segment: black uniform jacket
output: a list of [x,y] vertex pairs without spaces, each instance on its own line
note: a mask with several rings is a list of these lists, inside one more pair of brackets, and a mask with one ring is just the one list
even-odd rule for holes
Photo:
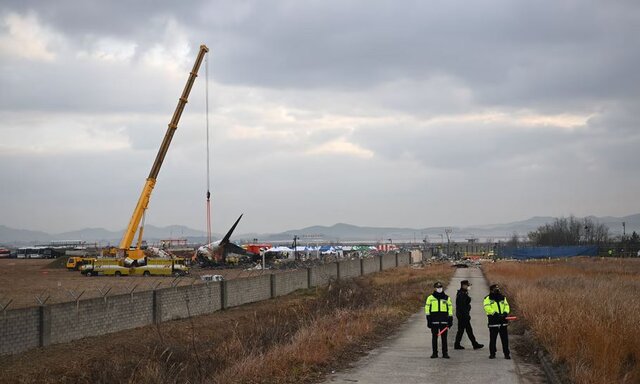
[[468,294],[467,290],[461,289],[457,291],[456,300],[456,316],[459,318],[466,318],[470,317],[471,304],[471,299]]

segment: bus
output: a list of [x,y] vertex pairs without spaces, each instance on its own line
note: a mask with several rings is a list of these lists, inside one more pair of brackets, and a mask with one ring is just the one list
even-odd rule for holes
[[16,257],[22,259],[46,259],[57,258],[65,255],[65,249],[56,247],[46,246],[33,246],[31,247],[22,247],[17,249]]
[[[18,248],[17,252],[16,257],[20,259],[45,258],[45,251],[49,248],[42,246],[35,246],[31,247],[24,247]],[[50,256],[50,251],[48,253]]]

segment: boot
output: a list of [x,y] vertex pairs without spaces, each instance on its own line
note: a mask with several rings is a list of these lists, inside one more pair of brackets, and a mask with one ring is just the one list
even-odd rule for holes
[[444,353],[442,357],[446,359],[449,359],[450,358],[448,354]]
[[484,347],[484,345],[479,343],[476,343],[473,347],[474,350],[480,349]]
[[438,358],[438,356],[437,352],[433,352],[431,356],[432,360],[434,358]]
[[458,344],[456,344],[455,346],[454,344],[454,349],[457,350],[462,350],[466,349],[462,346]]

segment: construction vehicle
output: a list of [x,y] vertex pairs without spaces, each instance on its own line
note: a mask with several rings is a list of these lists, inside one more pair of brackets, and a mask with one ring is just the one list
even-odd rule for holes
[[177,277],[189,274],[189,269],[184,258],[163,259],[159,258],[150,258],[146,260],[144,265],[132,267],[126,265],[122,259],[118,258],[86,258],[79,267],[80,272],[84,275],[91,276],[105,275],[106,276],[172,276]]
[[170,259],[154,258],[148,258],[145,265],[130,268],[130,274],[140,276],[172,276],[176,277],[180,276],[184,276],[189,273],[189,269],[184,258],[174,258]]
[[84,261],[84,265],[80,266],[80,271],[83,275],[90,276],[106,275],[107,276],[125,276],[131,274],[131,268],[124,265],[123,260],[119,258],[93,258]]
[[69,271],[70,270],[78,271],[82,265],[91,260],[92,258],[87,257],[83,256],[69,256],[66,263],[66,267]]
[[[129,267],[144,266],[147,262],[142,245],[142,241],[144,229],[144,221],[145,213],[148,207],[151,194],[157,180],[158,175],[174,134],[176,130],[198,72],[205,55],[209,50],[205,45],[201,45],[195,62],[182,93],[170,122],[148,177],[145,182],[140,196],[118,248],[112,248],[107,250],[103,255],[108,256],[114,256],[124,261],[124,266]],[[134,247],[132,244],[137,231],[138,237],[137,243]],[[125,274],[123,270],[116,268],[115,270]]]

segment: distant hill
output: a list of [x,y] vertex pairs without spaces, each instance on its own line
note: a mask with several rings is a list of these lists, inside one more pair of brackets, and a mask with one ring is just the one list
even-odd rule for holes
[[[430,242],[446,241],[445,227],[411,228],[357,226],[343,223],[339,223],[331,226],[314,226],[272,234],[247,233],[234,235],[233,238],[251,241],[256,238],[260,241],[277,242],[292,241],[294,236],[299,236],[302,243],[316,241],[386,241],[390,238],[394,241],[421,241],[426,238]],[[12,245],[46,243],[52,240],[81,240],[92,242],[118,244],[124,231],[110,231],[103,228],[89,228],[57,234],[49,234],[45,232],[11,228],[0,224],[0,244]],[[515,232],[521,236],[525,236],[540,226],[553,221],[555,217],[533,217],[529,219],[509,223],[480,225],[465,227],[452,227],[451,237],[453,241],[464,241],[469,238],[478,238],[482,241],[488,239],[508,239]],[[171,238],[187,238],[191,243],[206,243],[206,233],[202,231],[179,225],[160,227],[146,224],[144,238],[150,242]],[[640,232],[640,213],[623,217],[602,217],[588,216],[592,219],[608,226],[612,235],[622,235],[622,222],[626,222],[626,231],[628,235],[634,231]],[[214,234],[213,240],[219,239],[222,235]]]
[[[281,241],[293,239],[294,234],[300,237],[302,242],[309,241],[313,239],[328,241],[385,241],[389,239],[401,241],[421,241],[426,238],[430,242],[446,241],[445,227],[411,228],[381,227],[363,227],[341,223],[330,226],[314,226],[272,234],[253,235],[264,241]],[[464,241],[470,238],[478,238],[482,241],[489,239],[499,240],[510,238],[514,232],[521,236],[525,236],[530,232],[547,223],[551,223],[555,218],[549,216],[545,217],[537,216],[525,220],[501,224],[492,224],[463,227],[447,227],[452,229],[451,237],[452,241]],[[602,217],[588,216],[592,219],[608,226],[612,235],[622,235],[622,222],[626,222],[626,230],[629,235],[634,231],[640,232],[640,214],[636,214],[619,218],[613,217]],[[242,235],[240,237],[247,238]]]
[[[95,242],[103,244],[116,244],[121,240],[124,230],[118,231],[112,231],[102,228],[88,228],[56,234],[49,234],[44,232],[10,228],[0,224],[0,243],[9,245],[38,244],[47,243],[53,240],[83,240],[89,242]],[[144,239],[150,241],[157,241],[162,239],[175,238],[186,238],[196,242],[204,242],[206,238],[206,232],[197,230],[185,226],[175,225],[164,227],[160,227],[152,225],[145,225]],[[220,236],[216,234],[212,238],[219,238]]]
[[45,233],[45,232],[11,228],[4,225],[0,225],[0,243],[6,243],[27,242],[36,241],[47,242],[53,239],[52,235]]
[[[94,242],[109,242],[118,241],[122,238],[124,230],[120,231],[110,231],[103,228],[86,228],[81,230],[61,233],[52,236],[57,240],[63,240],[67,239],[82,240]],[[144,229],[144,237],[150,239],[156,239],[156,240],[172,238],[195,237],[205,237],[206,235],[203,231],[199,231],[185,226],[175,225],[164,227],[160,227],[152,225],[146,225]]]

